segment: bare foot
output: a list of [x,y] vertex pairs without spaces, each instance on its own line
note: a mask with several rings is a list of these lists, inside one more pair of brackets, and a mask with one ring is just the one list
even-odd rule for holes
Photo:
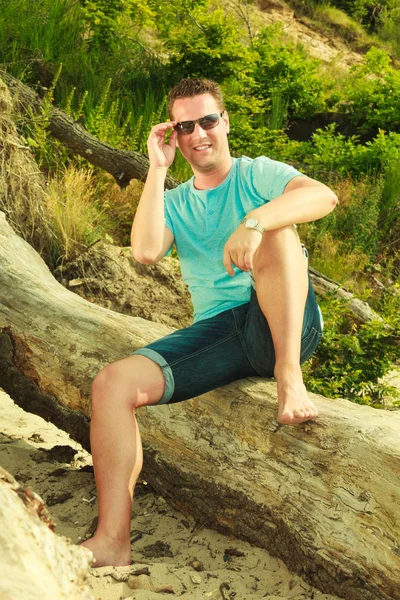
[[278,394],[278,423],[292,425],[304,422],[315,418],[318,414],[318,410],[308,396],[307,391],[304,385],[300,366],[295,368],[291,368],[275,369],[275,377],[277,382]]
[[130,542],[122,544],[114,539],[110,539],[96,534],[93,537],[79,544],[89,549],[93,554],[95,561],[93,567],[112,566],[126,566],[132,564]]

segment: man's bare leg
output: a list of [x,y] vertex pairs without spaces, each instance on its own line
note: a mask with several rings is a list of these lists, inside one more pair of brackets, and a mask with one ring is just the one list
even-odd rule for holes
[[92,551],[96,560],[95,566],[114,565],[126,565],[131,563],[130,530],[133,490],[142,467],[143,456],[141,439],[135,415],[135,409],[144,405],[155,404],[162,398],[165,383],[160,367],[145,356],[134,355],[109,365],[98,374],[93,382],[92,413],[90,436],[91,447],[98,498],[99,521],[97,530],[94,536],[81,544]]
[[264,233],[262,242],[257,250],[254,258],[253,275],[256,282],[257,296],[260,307],[267,319],[271,331],[276,357],[274,373],[277,382],[278,394],[278,421],[283,424],[294,424],[309,420],[317,416],[318,412],[314,404],[309,398],[303,382],[300,364],[301,336],[304,311],[308,290],[308,281],[306,263],[298,236],[293,225]]

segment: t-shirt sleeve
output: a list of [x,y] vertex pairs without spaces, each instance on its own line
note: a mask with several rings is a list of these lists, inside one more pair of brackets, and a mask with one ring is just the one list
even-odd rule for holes
[[257,193],[263,198],[268,201],[282,195],[287,184],[295,177],[305,175],[290,165],[262,156],[254,159],[252,166],[252,183]]

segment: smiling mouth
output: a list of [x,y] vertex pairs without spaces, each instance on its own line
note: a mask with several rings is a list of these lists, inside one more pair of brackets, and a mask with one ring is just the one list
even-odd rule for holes
[[212,147],[211,146],[210,144],[204,144],[194,147],[195,152],[196,151],[204,151]]

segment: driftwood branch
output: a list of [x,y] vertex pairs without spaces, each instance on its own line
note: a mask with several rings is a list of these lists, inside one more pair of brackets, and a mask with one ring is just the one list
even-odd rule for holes
[[[145,182],[149,166],[148,158],[135,151],[126,151],[115,148],[108,144],[100,141],[72,118],[60,109],[52,108],[50,112],[49,127],[51,134],[73,152],[83,157],[92,164],[103,169],[112,175],[121,188],[126,187],[133,178]],[[16,108],[21,111],[39,113],[41,109],[42,102],[39,96],[28,86],[6,72],[0,70],[0,77],[4,80],[13,96]],[[176,187],[180,182],[167,174],[165,185],[168,189]]]
[[310,274],[314,289],[317,294],[324,295],[331,293],[339,298],[347,301],[349,309],[359,321],[364,322],[375,320],[382,322],[384,322],[381,316],[372,309],[367,302],[364,302],[357,298],[350,292],[344,288],[338,283],[330,279],[312,268],[309,268]]
[[5,470],[0,467],[0,563],[1,567],[0,596],[3,600],[81,600],[94,600],[88,581],[89,568],[92,561],[91,553],[83,547],[71,545],[66,539],[53,534],[53,527],[41,498],[31,491],[20,486]]
[[[315,398],[322,414],[317,421],[294,427],[279,426],[276,420],[276,384],[255,378],[240,381],[188,402],[169,406],[143,408],[137,411],[145,448],[145,477],[170,503],[207,524],[267,549],[326,593],[336,594],[350,600],[399,600],[400,540],[400,414],[358,406],[346,401]],[[24,408],[42,415],[61,426],[87,447],[91,380],[102,366],[129,354],[137,348],[170,331],[167,327],[110,311],[85,301],[57,283],[44,263],[28,244],[15,234],[2,216],[0,222],[0,385]]]

